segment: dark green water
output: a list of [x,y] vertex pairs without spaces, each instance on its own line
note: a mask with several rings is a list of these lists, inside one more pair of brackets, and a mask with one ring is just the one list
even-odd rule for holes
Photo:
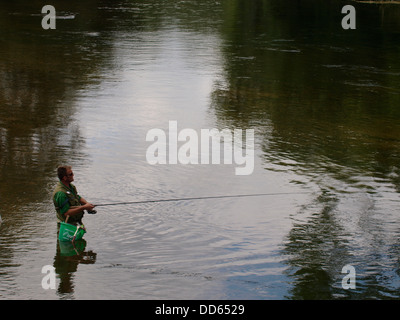
[[[0,8],[0,178],[0,299],[209,299],[398,299],[400,282],[400,219],[398,215],[400,180],[400,6],[353,3],[357,14],[357,30],[343,30],[341,8],[350,3],[339,1],[154,1],[104,1],[67,2],[54,0],[51,4],[57,9],[56,30],[42,30],[41,1],[1,1]],[[146,160],[146,133],[153,128],[168,130],[168,121],[177,121],[179,129],[243,128],[255,130],[255,161],[253,175],[235,176],[235,165],[150,165]],[[285,193],[268,197],[233,198],[98,208],[98,215],[84,217],[88,233],[76,249],[57,244],[57,226],[51,196],[56,180],[56,167],[63,163],[72,164],[75,174],[75,183],[82,196],[94,203],[258,193]],[[44,290],[41,285],[44,265],[54,265],[57,276],[57,289]],[[342,289],[342,267],[350,264],[356,269],[356,289]]]

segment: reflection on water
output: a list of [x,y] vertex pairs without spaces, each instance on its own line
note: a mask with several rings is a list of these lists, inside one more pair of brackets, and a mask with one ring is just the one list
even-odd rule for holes
[[[213,94],[213,104],[219,117],[233,119],[237,125],[255,125],[263,137],[260,144],[263,151],[264,167],[270,171],[293,176],[291,183],[313,191],[317,190],[315,199],[302,205],[293,218],[293,226],[287,236],[282,252],[289,267],[285,272],[293,281],[293,286],[286,297],[297,299],[368,298],[393,298],[398,296],[398,259],[392,253],[398,251],[398,220],[393,214],[398,201],[396,194],[399,189],[399,101],[399,68],[395,55],[399,53],[397,21],[376,15],[390,10],[381,6],[377,12],[364,5],[357,7],[358,26],[355,38],[323,22],[315,13],[323,17],[327,7],[338,14],[340,4],[324,4],[324,9],[317,1],[294,8],[282,5],[269,6],[269,2],[256,14],[250,5],[243,5],[239,20],[231,21],[224,48],[226,56],[225,81],[218,84]],[[353,264],[358,272],[357,293],[341,289],[341,268],[347,264]],[[278,32],[267,23],[258,25],[257,20],[285,25]],[[382,21],[379,27],[365,26],[367,18],[371,21]],[[381,26],[388,26],[389,21],[394,22],[383,35]],[[287,26],[297,26],[294,31]],[[320,11],[312,10],[316,5]]]
[[74,242],[57,241],[57,251],[54,260],[54,264],[55,272],[58,276],[59,284],[57,290],[57,294],[64,299],[73,297],[74,289],[75,285],[73,280],[74,274],[78,270],[78,266],[82,264],[95,264],[97,254],[90,250],[85,252],[86,244],[86,240],[81,239]]
[[[400,121],[399,6],[355,4],[357,12],[357,30],[341,30],[341,1],[292,1],[241,1],[93,1],[77,4],[57,0],[51,1],[59,17],[56,30],[41,30],[40,1],[0,3],[0,159],[0,217],[0,298],[88,299],[110,297],[128,299],[190,298],[299,299],[399,298],[399,227],[398,211],[400,178]],[[256,154],[254,175],[246,177],[235,176],[231,166],[150,166],[146,161],[146,133],[153,128],[167,129],[169,120],[178,121],[178,128],[239,128],[256,130]],[[56,179],[56,167],[64,162],[74,166],[76,186],[87,200],[98,203],[233,194],[266,193],[286,193],[280,196],[245,199],[225,199],[103,208],[94,216],[85,216],[88,243],[83,241],[67,248],[57,243],[54,209],[50,198]],[[53,262],[59,279],[57,292],[43,291],[40,285],[42,266]],[[341,268],[349,263],[357,270],[357,290],[343,290]]]

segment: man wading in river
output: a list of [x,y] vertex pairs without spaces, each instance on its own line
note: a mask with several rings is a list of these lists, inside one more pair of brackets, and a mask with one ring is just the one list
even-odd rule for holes
[[95,206],[88,202],[78,194],[75,186],[70,183],[74,181],[74,174],[70,166],[60,166],[57,170],[59,181],[54,191],[53,196],[53,200],[57,213],[57,217],[60,222],[64,222],[69,215],[68,223],[76,225],[79,223],[82,224],[82,218],[85,210],[91,213],[96,213],[93,210]]

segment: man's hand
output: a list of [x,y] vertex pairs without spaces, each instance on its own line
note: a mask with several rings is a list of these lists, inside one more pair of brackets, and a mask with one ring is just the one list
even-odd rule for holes
[[94,205],[90,203],[86,203],[86,204],[82,206],[82,209],[89,211],[92,211],[93,210],[95,206]]

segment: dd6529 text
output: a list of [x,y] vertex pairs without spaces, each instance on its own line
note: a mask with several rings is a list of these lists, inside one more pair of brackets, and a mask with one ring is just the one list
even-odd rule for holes
[[217,314],[220,315],[240,315],[244,313],[244,305],[214,305],[210,304],[206,305],[201,304],[200,307],[199,314],[204,315],[204,314],[213,315]]

